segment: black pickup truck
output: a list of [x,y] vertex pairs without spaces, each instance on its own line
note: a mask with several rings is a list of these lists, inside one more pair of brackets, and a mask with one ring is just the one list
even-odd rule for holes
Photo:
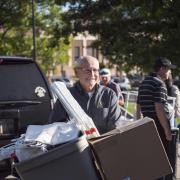
[[[43,124],[47,123],[50,111],[51,111],[53,98],[50,89],[50,87],[46,78],[36,62],[29,58],[15,57],[4,57],[0,56],[0,118],[0,147],[1,147],[9,143],[11,139],[18,137],[20,134],[24,133],[28,125],[33,124]],[[4,170],[6,170],[7,161],[0,161],[0,180]]]

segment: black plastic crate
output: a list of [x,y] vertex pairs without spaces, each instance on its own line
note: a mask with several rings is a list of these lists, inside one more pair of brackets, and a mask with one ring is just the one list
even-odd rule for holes
[[93,160],[93,156],[92,156],[90,148],[86,139],[83,135],[82,137],[81,137],[75,141],[70,142],[59,146],[51,150],[50,151],[39,156],[26,161],[22,161],[22,162],[16,164],[15,167],[22,180],[41,180],[39,179],[48,180],[100,180],[100,177],[95,167]]

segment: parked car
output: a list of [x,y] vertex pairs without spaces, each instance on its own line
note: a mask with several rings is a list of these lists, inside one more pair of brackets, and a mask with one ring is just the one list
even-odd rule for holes
[[[44,124],[48,122],[49,115],[52,108],[52,95],[49,86],[48,82],[45,77],[40,68],[36,62],[29,58],[17,57],[0,57],[0,82],[1,86],[0,101],[0,147],[10,143],[11,139],[15,138],[26,131],[27,126],[31,124]],[[6,170],[8,174],[8,161],[0,161],[0,179],[2,178],[2,174],[7,174],[5,172]]]
[[67,87],[71,87],[73,85],[73,81],[69,78],[65,77],[53,77],[52,80],[52,82],[56,81],[60,81],[65,83]]
[[122,91],[126,91],[131,89],[131,85],[129,79],[126,77],[125,77],[121,79],[118,77],[112,77],[112,80],[119,85]]
[[143,79],[143,76],[139,74],[133,74],[135,75],[130,75],[129,77],[129,81],[130,79],[132,89],[137,90],[139,87]]

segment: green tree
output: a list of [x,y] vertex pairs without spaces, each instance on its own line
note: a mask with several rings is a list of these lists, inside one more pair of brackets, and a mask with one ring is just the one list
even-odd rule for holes
[[[37,60],[40,64],[46,73],[49,69],[53,70],[57,65],[66,63],[69,59],[68,55],[69,43],[69,38],[64,39],[61,35],[61,33],[64,23],[62,19],[61,10],[60,6],[55,4],[53,0],[40,0],[35,2],[35,24],[37,48]],[[16,0],[18,1],[11,0],[1,0],[0,3],[0,41],[1,39],[0,48],[0,55],[23,56],[32,57],[33,42],[32,33],[32,0]],[[63,42],[66,41],[66,43]]]
[[39,2],[38,7],[37,5],[36,20],[36,24],[37,44],[37,56],[41,63],[43,68],[47,71],[49,70],[49,69],[54,71],[57,65],[61,64],[62,65],[68,62],[69,60],[68,51],[70,47],[70,38],[64,38],[61,33],[64,26],[65,25],[62,19],[62,13],[59,6],[54,3],[52,0],[47,3],[47,1],[43,2]]
[[119,68],[123,68],[127,71],[136,65],[145,71],[149,71],[155,57],[160,56],[165,56],[171,59],[175,64],[180,65],[179,56],[180,58],[180,35],[179,37],[180,29],[180,1],[176,0],[163,0],[159,1],[155,0],[146,1],[140,0],[119,0],[87,0],[89,1],[80,0],[76,1],[72,0],[56,0],[56,3],[60,3],[65,6],[68,2],[68,11],[64,14],[64,18],[67,22],[68,26],[66,26],[65,33],[72,33],[74,34],[88,30],[90,34],[97,35],[99,37],[95,45],[100,48],[102,52],[113,64],[117,64]]
[[25,0],[20,1],[6,0],[1,0],[0,3],[0,10],[1,8],[0,15],[0,42],[1,40],[0,47],[0,54],[3,55],[20,55],[25,56],[23,55],[30,56],[31,54],[32,53],[28,50],[31,49],[31,39],[28,35],[27,37],[27,32],[29,32],[29,28],[30,24],[31,23],[29,14],[30,8],[26,2]]

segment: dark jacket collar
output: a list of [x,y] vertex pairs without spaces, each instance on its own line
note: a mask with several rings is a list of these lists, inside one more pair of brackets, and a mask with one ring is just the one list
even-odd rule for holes
[[[75,88],[79,90],[78,91],[84,94],[85,93],[86,93],[81,85],[79,81],[77,81],[74,85]],[[97,91],[99,88],[101,86],[97,83],[95,87],[95,91]]]

